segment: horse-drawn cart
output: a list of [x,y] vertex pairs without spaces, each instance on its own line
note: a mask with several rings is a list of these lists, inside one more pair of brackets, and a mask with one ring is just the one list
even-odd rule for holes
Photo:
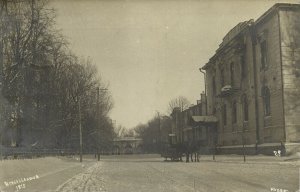
[[164,147],[163,151],[161,153],[161,157],[164,157],[167,162],[168,158],[172,161],[181,161],[182,159],[183,154],[177,147],[173,146],[169,146],[171,145]]

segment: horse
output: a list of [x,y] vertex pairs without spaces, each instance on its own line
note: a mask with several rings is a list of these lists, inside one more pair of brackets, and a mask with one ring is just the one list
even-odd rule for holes
[[[187,163],[191,161],[192,162],[199,162],[199,146],[197,142],[186,142],[182,143],[178,143],[174,145],[176,149],[177,153],[186,155],[184,156],[187,158],[185,159]],[[180,155],[179,160],[182,161],[182,155]]]
[[[199,155],[200,147],[200,146],[198,142],[192,141],[190,145],[191,157],[191,161],[194,162],[192,161],[197,162],[199,162],[199,158],[200,154]],[[193,161],[193,157],[194,155],[194,159]]]

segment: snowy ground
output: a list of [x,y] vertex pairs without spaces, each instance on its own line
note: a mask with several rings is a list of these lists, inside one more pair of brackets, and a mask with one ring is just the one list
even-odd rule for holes
[[[12,160],[0,162],[0,191],[45,191],[68,192],[74,191],[83,192],[107,192],[164,191],[169,192],[178,191],[194,191],[225,192],[234,191],[238,192],[245,191],[282,191],[296,192],[299,188],[299,160],[291,158],[280,158],[261,156],[257,156],[247,157],[245,164],[241,156],[216,156],[216,161],[212,161],[212,156],[202,156],[199,163],[171,162],[164,162],[163,159],[156,155],[129,155],[127,156],[104,156],[99,163],[91,156],[85,158],[82,164],[73,159],[60,159],[52,157],[30,160]],[[37,175],[38,177],[31,180],[29,178]],[[11,185],[7,186],[9,181],[11,181]]]
[[92,166],[88,168],[80,174],[76,175],[59,186],[56,191],[59,192],[71,192],[75,191],[86,192],[95,192],[97,191],[102,192],[106,192],[104,185],[103,173],[102,169],[103,167],[103,163],[101,162],[97,162]]
[[[212,156],[203,156],[200,163],[170,162],[164,162],[159,159],[153,158],[135,159],[134,157],[131,159],[120,158],[103,160],[105,166],[103,172],[107,181],[106,186],[107,191],[117,192],[118,191],[207,191],[211,192],[216,191],[234,191],[238,192],[245,191],[271,191],[271,189],[281,189],[289,191],[296,191],[299,187],[299,163],[295,161],[281,161],[278,158],[261,156],[262,157],[249,157],[245,164],[241,156],[216,156],[217,162],[212,161]],[[260,164],[258,161],[260,159]]]
[[[54,157],[49,157],[45,158],[32,159],[18,160],[8,160],[0,161],[0,192],[21,191],[37,192],[46,191],[55,191],[55,189],[65,181],[77,174],[78,174],[86,170],[86,167],[90,167],[92,163],[88,162],[89,161],[85,162],[84,167],[75,159],[70,159],[64,158],[62,159]],[[38,176],[39,177],[32,180],[30,178]],[[12,183],[8,186],[6,184],[8,183]]]

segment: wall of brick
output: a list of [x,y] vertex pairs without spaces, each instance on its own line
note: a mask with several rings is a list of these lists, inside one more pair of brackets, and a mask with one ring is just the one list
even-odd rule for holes
[[[259,122],[259,127],[260,143],[274,143],[279,142],[284,140],[284,124],[282,90],[281,65],[280,50],[280,42],[279,25],[278,14],[274,13],[256,25],[257,43],[255,47],[256,53],[256,63],[257,85],[258,104]],[[271,97],[270,102],[271,116],[264,116],[264,102],[263,95],[261,89],[263,86],[267,86],[269,88]],[[267,44],[267,67],[264,69],[262,69],[261,56],[261,49],[260,44],[264,39]]]
[[[267,150],[263,152],[267,154],[273,149],[278,148],[283,149],[284,142],[286,151],[299,149],[300,135],[300,41],[300,6],[288,4],[277,4],[260,18],[249,26],[248,30],[239,31],[241,32],[231,40],[225,37],[227,41],[222,43],[221,46],[205,67],[207,74],[206,84],[207,86],[207,92],[208,114],[215,115],[218,119],[218,143],[222,149],[230,150],[242,144],[243,139],[247,145],[254,145],[257,150]],[[241,76],[242,70],[239,59],[240,54],[236,50],[236,44],[243,42],[246,46],[244,52],[245,56],[246,74]],[[248,100],[249,114],[249,120],[244,123],[242,98],[243,94],[247,95]],[[224,97],[216,97],[221,95],[221,90],[223,85],[230,85],[238,90],[237,91]],[[270,92],[270,113],[265,115],[265,92],[263,91],[266,86]],[[238,117],[236,123],[232,123],[232,101],[236,101]],[[222,107],[226,103],[227,113],[227,124],[224,126]],[[266,59],[264,68],[262,58],[262,47],[266,47],[265,51]],[[230,63],[236,63],[233,77],[230,68]],[[224,72],[224,84],[221,83],[222,69]],[[216,91],[213,90],[215,80]],[[231,83],[234,78],[234,84]]]
[[300,20],[299,22],[300,14],[300,8],[295,8],[289,11],[283,10],[279,11],[280,17],[281,43],[282,59],[283,89],[284,87],[284,102],[285,120],[286,142],[300,142],[300,98],[299,100],[300,93]]

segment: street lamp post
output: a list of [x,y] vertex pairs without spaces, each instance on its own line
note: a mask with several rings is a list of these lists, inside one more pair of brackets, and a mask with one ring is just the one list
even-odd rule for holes
[[245,144],[244,133],[244,131],[242,135],[243,149],[243,158],[244,162],[246,162],[246,158],[245,149]]
[[216,148],[216,143],[217,145],[216,140],[216,130],[214,126],[213,135],[213,159],[215,162]]
[[246,162],[246,158],[245,145],[245,133],[244,135],[245,131],[243,127],[243,130],[237,133],[240,133],[242,137],[242,145],[243,157],[243,161]]

